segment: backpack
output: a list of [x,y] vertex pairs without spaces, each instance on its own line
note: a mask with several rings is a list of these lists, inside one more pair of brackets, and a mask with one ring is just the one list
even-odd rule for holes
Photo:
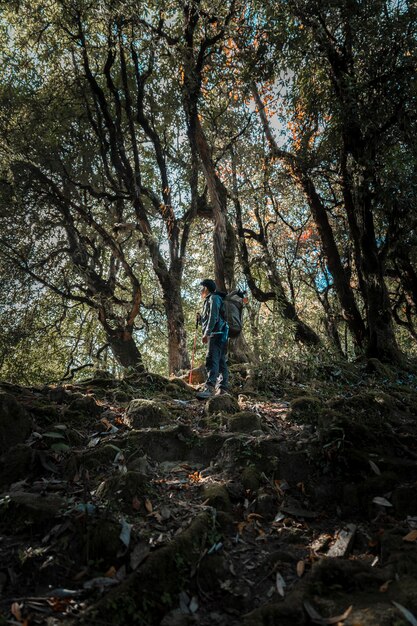
[[239,290],[235,290],[225,295],[221,294],[223,298],[221,313],[223,317],[229,326],[229,336],[233,338],[239,336],[242,330],[243,322],[243,318],[244,292]]

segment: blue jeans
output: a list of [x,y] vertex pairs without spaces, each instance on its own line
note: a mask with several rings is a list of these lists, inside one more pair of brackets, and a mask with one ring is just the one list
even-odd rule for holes
[[222,334],[215,334],[208,338],[208,351],[206,357],[206,361],[207,377],[206,384],[215,387],[220,373],[222,376],[222,380],[219,387],[223,389],[228,389],[228,381],[229,377],[227,365],[227,340],[223,341]]

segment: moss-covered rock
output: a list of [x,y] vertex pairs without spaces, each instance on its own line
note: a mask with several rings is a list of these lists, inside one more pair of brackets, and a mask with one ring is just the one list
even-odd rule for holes
[[207,504],[220,511],[229,512],[231,511],[231,504],[228,492],[225,486],[220,484],[210,484],[204,486],[203,491],[203,497]]
[[117,508],[121,508],[126,513],[138,512],[138,502],[143,504],[142,499],[149,491],[149,485],[148,478],[139,472],[135,471],[129,471],[124,474],[119,473],[106,480],[100,491],[100,497],[111,501],[116,504]]
[[212,515],[206,513],[197,517],[188,529],[179,535],[167,545],[150,554],[144,563],[130,576],[116,588],[111,590],[104,598],[77,618],[79,624],[88,624],[97,623],[103,619],[116,625],[132,624],[132,614],[137,623],[159,624],[162,617],[178,603],[177,594],[186,587],[192,570],[200,561],[203,550],[208,547],[208,538],[215,529],[214,522]]
[[61,515],[66,506],[65,499],[55,494],[42,495],[37,493],[19,491],[10,493],[10,501],[8,511],[8,520],[16,530],[19,526],[28,525],[37,525],[46,522],[52,522],[53,519]]
[[163,404],[154,400],[140,399],[134,399],[129,404],[126,415],[132,427],[137,429],[144,428],[154,428],[160,425],[169,423],[172,419],[170,413],[165,404]]
[[260,486],[260,474],[258,470],[257,470],[255,466],[251,465],[245,468],[244,468],[241,474],[241,479],[243,486],[246,491],[256,492]]
[[206,403],[205,407],[205,411],[207,415],[218,414],[231,414],[238,413],[240,410],[239,404],[235,398],[229,394],[221,394],[223,395],[214,396],[209,399]]
[[323,404],[319,397],[307,395],[299,396],[291,400],[290,405],[291,417],[296,420],[308,423],[317,423]]
[[227,426],[229,431],[234,432],[252,432],[261,429],[262,423],[259,415],[253,412],[247,411],[240,411],[227,419]]
[[7,451],[11,447],[19,443],[23,443],[31,431],[31,419],[26,411],[13,395],[0,391],[0,454]]
[[101,406],[97,404],[95,398],[91,395],[76,394],[79,395],[71,403],[69,407],[71,411],[80,413],[89,416],[93,417],[98,415],[104,410]]

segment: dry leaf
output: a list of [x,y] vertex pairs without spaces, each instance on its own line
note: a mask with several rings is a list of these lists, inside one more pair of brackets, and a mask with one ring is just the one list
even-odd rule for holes
[[412,530],[412,531],[407,534],[407,535],[403,537],[403,541],[411,542],[415,542],[417,539],[417,530]]
[[149,499],[145,499],[145,507],[148,513],[152,513],[153,511],[153,507],[151,501]]
[[20,622],[22,621],[22,616],[21,612],[22,604],[21,606],[18,602],[14,602],[11,606],[10,611],[19,623]]
[[302,577],[304,573],[305,569],[305,562],[304,560],[300,560],[297,564],[296,569],[298,577]]
[[390,584],[391,584],[392,580],[388,580],[380,586],[379,591],[383,593],[387,592]]
[[113,566],[111,566],[104,575],[106,577],[110,578],[114,578],[116,575],[116,568]]

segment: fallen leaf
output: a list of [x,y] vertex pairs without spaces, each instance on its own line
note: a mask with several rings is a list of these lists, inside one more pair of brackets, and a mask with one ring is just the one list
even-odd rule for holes
[[413,626],[417,626],[417,620],[413,614],[406,608],[402,605],[394,601],[392,601],[392,603],[402,614],[409,622]]
[[22,616],[21,612],[22,604],[21,606],[18,602],[14,602],[11,606],[10,611],[19,623],[20,622],[22,621]]
[[303,573],[304,575],[305,567],[305,562],[304,560],[300,560],[297,564],[296,569],[298,577],[302,577]]
[[140,543],[135,546],[130,556],[130,565],[133,571],[137,568],[147,557],[150,552],[150,549],[148,545],[143,543]]
[[371,468],[374,472],[377,475],[381,475],[381,472],[377,465],[371,460],[369,460],[369,464]]
[[106,577],[110,578],[114,578],[116,575],[116,568],[113,566],[111,566],[104,575]]
[[391,507],[393,506],[386,498],[377,496],[373,498],[372,502],[381,506],[387,507]]
[[122,523],[122,529],[120,534],[119,537],[126,547],[128,547],[130,542],[130,538],[131,534],[132,524],[127,523],[126,520],[122,520],[121,525]]
[[145,507],[148,513],[152,513],[153,511],[153,507],[151,501],[149,499],[145,499]]
[[386,582],[382,584],[379,588],[379,591],[383,593],[387,592],[390,584],[391,584],[392,580],[387,580]]
[[285,581],[282,576],[278,571],[276,574],[276,587],[278,592],[281,597],[284,597],[285,593],[285,589],[286,585]]
[[193,596],[189,605],[189,609],[192,614],[193,614],[198,610],[199,606],[198,600],[196,596]]
[[407,535],[403,537],[403,541],[411,542],[415,542],[417,539],[417,530],[412,530],[412,531],[407,534]]

